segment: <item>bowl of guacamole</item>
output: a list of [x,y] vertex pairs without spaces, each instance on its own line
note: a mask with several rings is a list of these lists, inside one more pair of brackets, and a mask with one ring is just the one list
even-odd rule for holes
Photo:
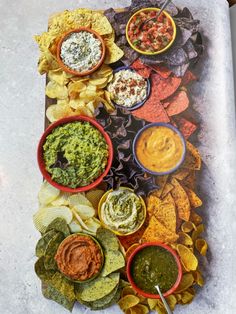
[[166,297],[172,294],[178,287],[182,278],[182,269],[180,261],[175,251],[167,245],[156,242],[149,242],[138,246],[130,256],[127,265],[127,271],[128,279],[134,290],[139,294],[147,298],[158,299],[160,298],[155,287],[158,284],[164,296]]
[[80,192],[87,191],[97,186],[108,173],[112,164],[113,154],[113,149],[111,139],[100,124],[90,117],[82,116],[73,116],[58,120],[47,128],[40,140],[37,153],[39,167],[44,178],[51,184],[62,191],[71,192]]

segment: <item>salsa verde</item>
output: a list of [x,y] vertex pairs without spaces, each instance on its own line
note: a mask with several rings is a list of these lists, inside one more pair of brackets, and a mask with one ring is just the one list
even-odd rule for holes
[[158,246],[148,246],[139,251],[134,257],[132,261],[131,268],[131,275],[136,286],[146,293],[153,294],[157,294],[157,291],[155,287],[158,284],[162,292],[164,293],[171,289],[175,283],[177,279],[178,275],[178,267],[174,257],[170,252],[163,248]]

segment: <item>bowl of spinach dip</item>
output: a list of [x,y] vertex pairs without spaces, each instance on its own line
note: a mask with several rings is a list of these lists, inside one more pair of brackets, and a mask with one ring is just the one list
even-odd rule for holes
[[73,116],[58,120],[47,128],[40,140],[38,147],[38,161],[39,167],[45,179],[52,185],[61,190],[68,192],[81,192],[89,190],[97,186],[108,173],[112,164],[113,154],[112,142],[108,134],[104,131],[102,126],[93,119],[89,117],[81,116]]
[[63,35],[57,46],[57,60],[61,68],[65,71],[73,75],[82,76],[90,74],[99,68],[102,64],[104,60],[105,56],[105,44],[102,38],[98,33],[87,27],[83,27],[71,30]]
[[176,290],[180,283],[182,276],[182,269],[180,261],[174,250],[170,247],[164,244],[156,242],[149,242],[138,246],[128,259],[127,270],[128,279],[134,290],[135,290],[141,295],[147,298],[159,299],[160,297],[155,287],[158,284],[164,296],[168,296]]

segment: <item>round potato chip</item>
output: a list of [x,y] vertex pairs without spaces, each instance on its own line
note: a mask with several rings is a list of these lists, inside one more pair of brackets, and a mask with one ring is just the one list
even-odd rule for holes
[[54,81],[49,81],[49,82],[46,87],[46,94],[49,98],[66,99],[68,96],[68,91],[66,86],[62,86],[57,83]]
[[133,307],[138,304],[139,304],[139,300],[140,301],[138,297],[134,295],[125,295],[124,297],[119,300],[118,305],[120,306],[121,310],[125,311]]
[[177,251],[180,257],[181,261],[184,266],[186,270],[193,271],[194,271],[197,269],[198,265],[198,261],[196,257],[191,250],[187,247],[181,244],[178,244],[177,247]]
[[66,223],[69,224],[72,220],[72,213],[70,209],[68,207],[64,206],[59,206],[57,207],[53,207],[41,208],[33,217],[33,221],[36,228],[36,229],[42,233],[46,231],[48,225],[55,219],[59,217],[60,218],[65,219]]
[[91,203],[85,195],[84,193],[76,193],[78,194],[74,194],[69,197],[69,205],[72,206],[77,206],[84,205],[92,207],[92,204]]
[[101,224],[99,220],[94,217],[90,218],[85,221],[85,223],[90,233],[93,233],[91,234],[96,235],[97,231],[101,226]]
[[59,196],[60,192],[61,191],[57,189],[51,185],[46,181],[45,180],[41,186],[40,190],[38,194],[38,198],[40,205],[44,206],[49,204],[53,201]]
[[59,196],[53,201],[52,200],[51,205],[56,206],[68,206],[69,204],[69,198],[70,194],[67,192],[65,192],[61,191]]
[[77,220],[73,219],[69,225],[70,231],[73,233],[77,233],[82,231],[83,230],[81,226]]

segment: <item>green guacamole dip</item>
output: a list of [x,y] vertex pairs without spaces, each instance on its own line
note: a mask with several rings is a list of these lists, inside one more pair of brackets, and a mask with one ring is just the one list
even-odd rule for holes
[[131,273],[133,280],[137,287],[147,293],[153,294],[157,294],[157,291],[154,285],[158,284],[162,292],[164,293],[171,289],[175,283],[177,279],[178,275],[178,268],[175,259],[170,252],[165,249],[161,247],[155,246],[151,246],[143,249],[136,254],[133,259],[131,266]]
[[51,175],[54,181],[64,186],[75,188],[89,185],[91,183],[99,177],[104,171],[106,167],[108,159],[108,146],[102,134],[93,126],[88,122],[78,121],[69,123],[56,127],[47,137],[43,147],[44,151],[44,158],[46,169]]

